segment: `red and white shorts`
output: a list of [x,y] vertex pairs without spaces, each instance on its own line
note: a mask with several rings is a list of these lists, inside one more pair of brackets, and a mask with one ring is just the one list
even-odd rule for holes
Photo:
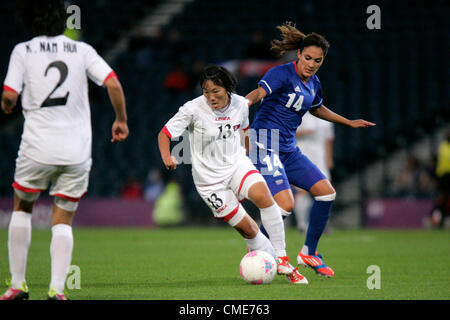
[[258,182],[265,182],[264,178],[252,163],[248,156],[239,161],[239,165],[235,172],[229,177],[220,183],[209,185],[196,186],[198,193],[212,211],[215,217],[229,223],[231,226],[235,226],[245,217],[246,211],[239,202],[248,197],[248,192],[252,185]]
[[13,187],[25,194],[34,194],[36,199],[40,193],[48,188],[49,184],[51,185],[49,192],[50,196],[56,196],[72,202],[78,202],[87,191],[89,180],[89,175],[93,159],[89,159],[82,164],[74,165],[52,165],[42,164],[30,159],[23,155],[19,155],[16,161],[16,166]]

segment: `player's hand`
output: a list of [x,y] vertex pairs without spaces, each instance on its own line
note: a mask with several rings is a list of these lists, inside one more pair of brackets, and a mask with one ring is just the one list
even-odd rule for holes
[[353,128],[363,128],[375,126],[376,124],[365,120],[359,119],[357,120],[351,120],[349,126]]
[[8,108],[6,105],[7,104],[2,103],[1,106],[2,111],[6,114],[12,114],[13,108],[13,107]]
[[175,157],[174,156],[170,156],[170,157],[163,159],[164,164],[166,168],[166,169],[171,170],[175,170],[177,166],[178,163]]
[[115,120],[112,126],[112,137],[111,142],[122,141],[123,141],[127,138],[129,134],[129,130],[126,121],[123,121]]

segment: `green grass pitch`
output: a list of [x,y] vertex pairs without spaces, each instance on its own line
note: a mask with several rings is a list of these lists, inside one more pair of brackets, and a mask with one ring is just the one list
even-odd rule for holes
[[[318,249],[336,273],[334,278],[322,278],[309,269],[300,268],[301,273],[309,279],[309,285],[293,285],[288,283],[285,277],[279,276],[269,285],[248,285],[239,276],[239,263],[246,250],[245,243],[238,233],[229,227],[187,227],[168,229],[102,229],[74,228],[75,243],[72,264],[80,267],[80,289],[66,290],[70,299],[95,300],[186,300],[273,300],[386,299],[395,300],[421,299],[446,300],[450,298],[450,231],[382,230],[336,230],[323,236]],[[45,299],[50,277],[50,258],[49,254],[50,230],[33,230],[27,269],[27,282],[30,289],[30,299]],[[9,278],[7,243],[7,230],[1,229],[0,234],[0,280]],[[293,263],[305,237],[289,227],[286,232],[288,253]],[[373,273],[367,273],[367,268],[373,264],[380,268],[380,289],[369,289],[366,282]],[[0,289],[6,290],[5,284]]]

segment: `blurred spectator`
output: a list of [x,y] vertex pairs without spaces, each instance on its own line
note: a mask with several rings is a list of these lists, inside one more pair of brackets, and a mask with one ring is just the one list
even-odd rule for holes
[[263,34],[259,31],[253,32],[253,34],[249,45],[246,50],[246,54],[245,59],[266,60],[272,60],[276,59],[275,55],[270,51],[270,42],[265,40]]
[[135,175],[130,175],[130,176],[125,183],[122,189],[121,190],[121,198],[126,199],[141,199],[142,197],[142,193],[143,189],[141,183],[133,176]]
[[164,42],[162,34],[159,30],[154,31],[152,35],[148,34],[145,29],[139,28],[135,28],[132,32],[128,45],[128,52],[132,55],[134,55],[136,65],[146,69],[151,63],[154,60],[153,55],[156,50],[160,50],[163,46]]
[[202,94],[202,89],[200,88],[199,81],[200,75],[203,70],[205,66],[205,62],[201,60],[196,60],[193,64],[192,68],[191,68],[189,76],[190,78],[190,91],[194,91],[198,94]]
[[160,170],[154,168],[149,171],[147,179],[147,183],[144,188],[143,196],[145,200],[152,202],[155,202],[164,190],[164,184]]
[[168,182],[162,194],[161,194],[156,202],[153,212],[153,219],[157,226],[163,227],[179,225],[183,220],[183,198],[180,185],[178,181],[173,177],[171,177]]
[[177,63],[172,71],[167,74],[164,83],[164,87],[173,93],[179,93],[188,91],[190,88],[190,78],[184,67],[179,63]]
[[431,220],[432,225],[436,227],[443,227],[446,217],[448,217],[450,213],[450,130],[448,130],[446,134],[445,140],[439,146],[436,170],[436,174],[438,183],[438,196],[435,202],[435,205],[432,211]]
[[171,62],[176,65],[180,63],[183,56],[183,53],[187,51],[187,47],[182,39],[180,32],[176,29],[175,28],[168,30],[166,37],[167,40],[166,47],[168,54],[168,61]]
[[415,155],[409,155],[405,164],[400,172],[395,177],[392,187],[392,192],[394,196],[402,197],[406,196],[419,197],[429,197],[433,195],[435,191],[435,181],[433,173],[434,169],[428,168],[432,165],[432,161],[425,167]]
[[395,177],[392,187],[394,195],[399,196],[404,196],[412,194],[412,189],[417,179],[419,167],[419,161],[415,156],[411,155],[406,159],[406,162],[402,169]]

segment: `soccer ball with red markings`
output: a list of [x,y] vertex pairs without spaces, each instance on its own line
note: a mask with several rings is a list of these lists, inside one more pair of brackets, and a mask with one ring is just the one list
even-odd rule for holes
[[275,260],[269,253],[259,250],[248,252],[243,258],[240,263],[240,274],[244,280],[248,283],[255,284],[268,284],[272,282],[276,274],[277,270],[277,265]]

